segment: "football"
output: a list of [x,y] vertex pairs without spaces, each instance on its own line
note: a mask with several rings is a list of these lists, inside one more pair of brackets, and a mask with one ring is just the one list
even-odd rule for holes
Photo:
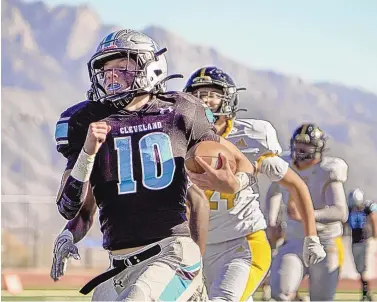
[[229,164],[231,169],[234,174],[237,170],[235,158],[229,149],[225,146],[217,142],[211,141],[204,141],[195,145],[187,152],[185,160],[185,165],[188,170],[192,172],[201,174],[205,172],[198,162],[196,162],[195,157],[199,157],[203,159],[206,163],[215,169],[220,169],[222,166],[221,158],[219,157],[219,153],[221,153],[229,160]]

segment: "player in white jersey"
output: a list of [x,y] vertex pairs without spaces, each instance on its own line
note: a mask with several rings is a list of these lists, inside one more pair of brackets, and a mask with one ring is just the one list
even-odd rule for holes
[[304,276],[308,274],[310,279],[310,300],[315,301],[328,301],[334,299],[339,276],[339,270],[343,262],[342,225],[347,219],[348,213],[346,198],[343,185],[347,178],[348,167],[344,160],[334,157],[322,157],[326,140],[323,131],[314,124],[305,124],[296,129],[291,139],[291,165],[308,185],[314,205],[318,236],[327,253],[325,260],[308,268],[304,266],[301,252],[304,236],[301,220],[290,193],[280,186],[274,185],[275,194],[271,194],[272,199],[279,195],[287,206],[287,213],[286,242],[280,249],[272,264],[270,281],[272,298],[278,300],[291,301],[295,299],[296,293]]
[[[227,194],[209,190],[205,191],[209,201],[211,210],[206,250],[203,260],[204,264],[204,271],[209,299],[213,301],[242,301],[251,300],[253,294],[269,270],[271,261],[271,249],[265,234],[266,222],[260,208],[259,201],[259,190],[255,177],[255,182],[249,184],[236,194]],[[291,191],[300,190],[288,180],[293,178],[303,186],[302,193],[307,189],[302,181],[277,154],[282,151],[275,130],[269,122],[252,119],[234,120],[237,110],[238,98],[237,87],[230,76],[216,67],[203,67],[193,73],[187,83],[184,90],[202,99],[212,110],[216,118],[215,126],[218,134],[228,139],[240,149],[254,164],[258,171],[265,174],[273,181],[277,181],[288,187]],[[316,235],[307,239],[313,243],[313,262],[321,261],[325,255],[322,246],[318,244]],[[306,208],[309,212],[306,213],[306,221],[310,224],[310,210],[311,205],[310,196],[307,195],[298,202],[301,208]],[[195,176],[189,172],[190,179],[194,182]],[[196,183],[201,189],[206,187]]]

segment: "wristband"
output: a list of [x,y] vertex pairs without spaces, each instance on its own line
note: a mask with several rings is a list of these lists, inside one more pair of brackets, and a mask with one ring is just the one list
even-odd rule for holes
[[80,182],[85,182],[89,181],[91,173],[93,169],[95,157],[96,154],[90,155],[85,152],[84,149],[82,149],[71,172],[70,175],[77,180],[82,181]]

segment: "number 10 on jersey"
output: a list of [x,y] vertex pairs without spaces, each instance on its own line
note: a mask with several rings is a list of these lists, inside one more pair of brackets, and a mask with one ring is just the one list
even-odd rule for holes
[[[169,186],[172,182],[175,170],[175,163],[170,139],[167,134],[160,132],[145,134],[139,141],[138,148],[140,154],[142,174],[142,182],[144,187],[151,190],[160,190]],[[118,163],[118,177],[119,181],[118,186],[118,194],[124,194],[135,193],[137,190],[136,181],[134,178],[134,171],[133,154],[131,136],[123,137],[114,138],[114,146],[117,151]],[[158,163],[161,167],[161,173],[158,173]]]

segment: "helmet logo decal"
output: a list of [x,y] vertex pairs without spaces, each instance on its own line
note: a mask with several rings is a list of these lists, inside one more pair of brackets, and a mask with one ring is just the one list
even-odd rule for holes
[[113,45],[105,46],[103,47],[102,50],[103,51],[110,49],[114,49],[119,47],[118,46],[114,44],[111,44]]

